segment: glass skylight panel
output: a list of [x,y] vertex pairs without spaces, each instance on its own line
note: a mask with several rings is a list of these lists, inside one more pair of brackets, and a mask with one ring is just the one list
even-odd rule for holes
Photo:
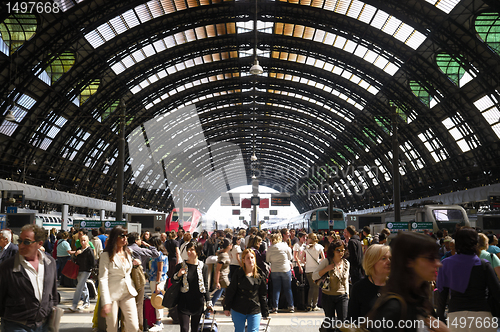
[[500,108],[496,99],[494,95],[487,95],[474,102],[474,103],[485,119],[490,125],[495,134],[500,138]]
[[446,13],[448,15],[461,0],[424,0],[427,2],[433,5],[440,10]]
[[391,176],[386,166],[381,163],[383,162],[379,159],[376,159],[374,160],[375,164],[382,173],[386,181],[390,181],[391,180]]
[[432,156],[435,161],[438,162],[448,159],[448,154],[440,140],[436,136],[433,132],[432,129],[428,129],[428,130],[418,135],[418,136]]
[[407,141],[400,145],[400,148],[404,153],[407,159],[409,160],[415,170],[422,169],[425,165],[425,163],[420,155],[413,145],[410,141]]

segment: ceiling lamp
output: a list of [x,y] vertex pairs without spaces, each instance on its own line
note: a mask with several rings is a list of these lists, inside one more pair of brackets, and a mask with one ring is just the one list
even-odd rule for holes
[[7,113],[6,117],[5,115],[5,120],[12,122],[16,121],[16,119],[14,115],[10,109]]
[[255,57],[254,62],[254,63],[250,69],[250,74],[255,75],[259,75],[263,73],[263,69],[260,65],[258,61],[257,57]]
[[256,155],[255,156],[255,152],[254,152],[250,159],[252,161],[257,161],[258,159]]
[[105,165],[110,165],[111,164],[108,158],[106,158],[104,162]]

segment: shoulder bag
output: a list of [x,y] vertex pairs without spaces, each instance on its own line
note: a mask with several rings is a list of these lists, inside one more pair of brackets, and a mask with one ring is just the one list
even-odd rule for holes
[[181,291],[181,284],[182,280],[174,280],[172,277],[172,283],[170,287],[167,287],[168,283],[165,283],[165,294],[163,297],[162,305],[166,308],[169,309],[173,308],[178,305],[179,298]]
[[[314,280],[315,284],[319,286],[319,288],[326,291],[330,291],[330,271],[328,271],[320,278],[316,280]],[[319,266],[319,263],[318,264]]]
[[135,288],[138,292],[144,288],[146,281],[142,265],[135,265],[137,266],[133,266],[131,273],[131,277],[133,281]]
[[62,271],[62,274],[70,279],[77,279],[79,271],[79,266],[74,262],[71,259],[67,261]]

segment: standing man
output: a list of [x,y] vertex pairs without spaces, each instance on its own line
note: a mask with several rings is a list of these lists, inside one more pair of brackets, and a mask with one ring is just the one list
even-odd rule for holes
[[15,243],[11,243],[12,234],[10,230],[2,230],[0,233],[0,263],[15,255],[18,251],[18,247]]
[[347,248],[349,255],[347,259],[350,264],[350,271],[351,283],[353,284],[363,278],[364,274],[362,265],[363,257],[363,250],[362,245],[355,229],[353,225],[349,225],[344,231],[344,236],[346,240],[347,244]]
[[43,253],[40,249],[43,245],[46,235],[45,230],[34,224],[29,224],[22,227],[19,239],[19,250],[17,254],[0,264],[0,315],[2,319],[1,332],[48,332],[47,320],[52,311],[52,307],[58,304],[56,277],[56,264],[53,258]]
[[102,245],[103,250],[104,250],[106,241],[107,240],[107,236],[105,234],[105,228],[101,226],[98,230],[99,235],[97,236],[100,240]]

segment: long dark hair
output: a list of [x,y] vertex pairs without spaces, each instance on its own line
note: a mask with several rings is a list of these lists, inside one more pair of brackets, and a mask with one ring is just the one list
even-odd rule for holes
[[[114,256],[116,253],[116,248],[118,237],[126,232],[126,229],[119,225],[113,228],[110,233],[107,242],[105,249],[103,251],[108,253],[109,257],[109,260],[112,261]],[[128,260],[128,254],[130,254],[130,249],[126,246],[124,246],[123,249],[125,253]]]
[[168,253],[162,242],[160,237],[159,236],[155,236],[150,239],[150,244],[155,247],[158,251],[162,252],[164,255],[168,255]]
[[433,307],[430,301],[430,287],[428,282],[424,282],[421,286],[416,286],[417,279],[414,271],[409,265],[410,262],[416,260],[419,256],[432,255],[437,257],[438,251],[438,247],[434,239],[427,235],[413,232],[403,232],[394,239],[391,243],[392,254],[391,263],[391,270],[390,275],[383,293],[393,292],[402,296],[407,303],[416,303],[423,299],[423,306],[428,313],[432,312]]

